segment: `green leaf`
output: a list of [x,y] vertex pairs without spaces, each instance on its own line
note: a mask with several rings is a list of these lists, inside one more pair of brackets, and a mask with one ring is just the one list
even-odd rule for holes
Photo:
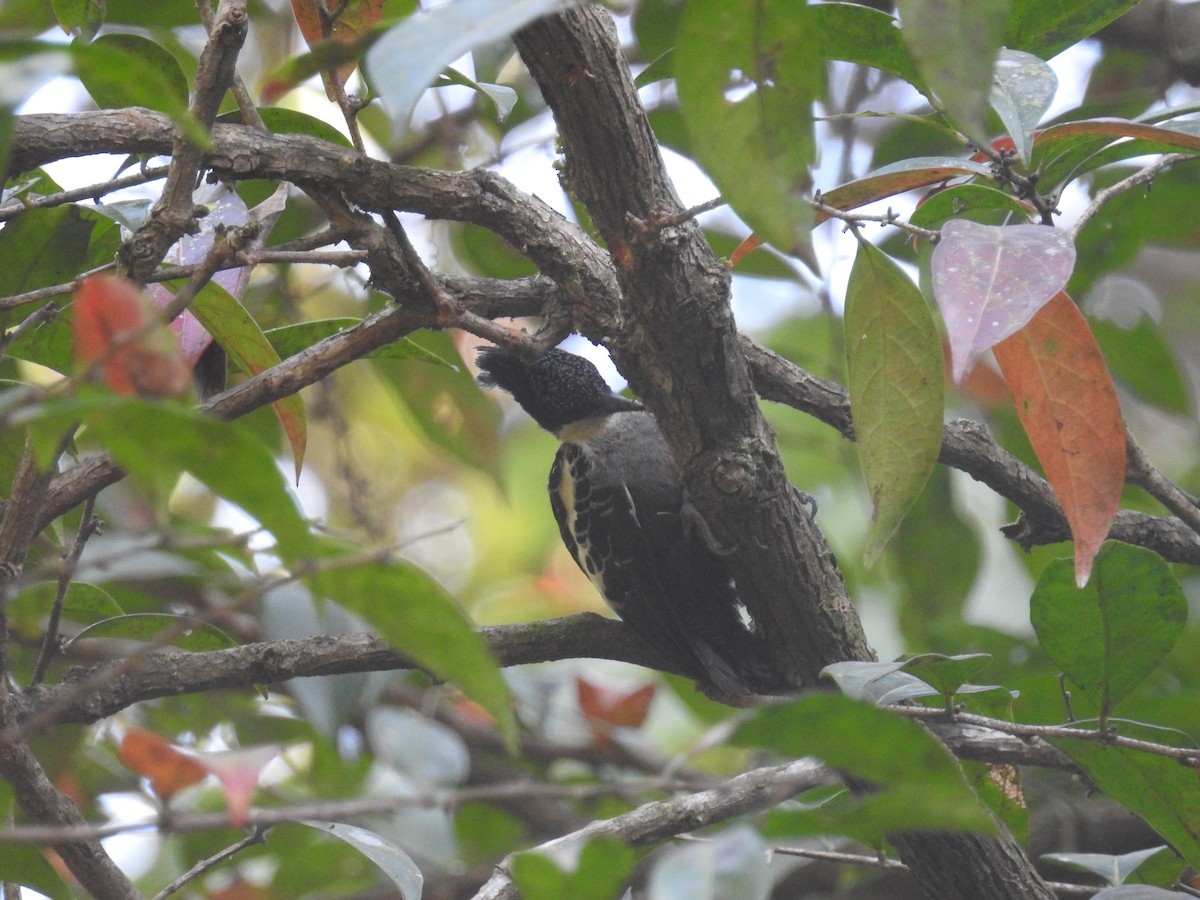
[[1149,885],[1123,885],[1103,889],[1092,896],[1092,900],[1177,900],[1179,892]]
[[921,679],[934,687],[946,697],[952,696],[972,678],[985,668],[992,658],[990,654],[984,653],[962,654],[951,656],[938,653],[917,654],[904,662],[903,670]]
[[1012,0],[1012,10],[1005,28],[1003,42],[1005,46],[1029,52],[1043,59],[1049,59],[1068,47],[1091,35],[1135,5],[1138,0],[1042,0]]
[[1110,320],[1091,317],[1089,323],[1098,344],[1115,377],[1142,401],[1180,415],[1190,415],[1192,408],[1190,390],[1184,378],[1173,350],[1164,336],[1162,327],[1149,316],[1141,316],[1133,327],[1123,327]]
[[989,100],[1013,138],[1015,148],[1021,161],[1028,165],[1031,159],[1035,128],[1050,107],[1057,89],[1057,78],[1051,68],[1040,58],[1025,52],[1002,49],[998,58]]
[[[1143,819],[1194,868],[1200,867],[1200,783],[1195,770],[1163,756],[1093,742],[1064,739],[1050,739],[1051,743],[1070,757],[1103,793]],[[1161,735],[1138,731],[1127,722],[1122,729],[1125,736],[1161,740]]]
[[29,887],[55,900],[69,900],[77,896],[56,871],[39,847],[19,844],[6,844],[0,854],[0,880],[6,883],[11,883]]
[[0,270],[0,296],[6,296],[69,282],[79,274],[87,258],[90,239],[99,219],[74,206],[64,206],[50,209],[30,210],[6,223],[0,231],[0,257],[5,261]]
[[1031,597],[1030,617],[1042,648],[1054,663],[1099,708],[1102,720],[1151,673],[1182,636],[1187,616],[1187,603],[1180,586],[1161,557],[1146,549],[1108,541],[1098,553],[1088,587],[1076,588],[1072,561],[1059,559],[1047,566]]
[[498,122],[505,122],[519,98],[517,92],[509,87],[492,83],[478,82],[452,67],[448,67],[440,76],[434,86],[457,85],[468,87],[475,91],[486,100]]
[[988,143],[986,116],[988,94],[1009,11],[1009,0],[897,0],[902,35],[924,80],[936,95],[952,123],[980,146]]
[[272,453],[244,423],[217,421],[175,404],[85,390],[78,398],[61,398],[31,411],[31,429],[43,448],[53,448],[66,430],[83,421],[93,439],[107,449],[121,466],[148,484],[173,483],[183,471],[189,472],[219,496],[242,508],[276,537],[275,552],[288,562],[303,558],[311,542],[308,526]]
[[412,111],[421,95],[450,64],[476,46],[506,37],[524,25],[559,8],[562,0],[458,0],[407,18],[388,30],[366,53],[365,62],[372,83],[391,113],[394,137],[398,137],[407,130]]
[[1050,148],[1066,142],[1069,148],[1080,138],[1100,139],[1095,148],[1123,138],[1134,138],[1138,140],[1125,142],[1114,148],[1118,155],[1097,157],[1092,167],[1125,158],[1173,149],[1200,150],[1200,135],[1196,131],[1196,122],[1172,121],[1169,128],[1126,119],[1101,118],[1070,121],[1051,126],[1038,133],[1034,142],[1037,149]]
[[856,797],[843,794],[817,807],[773,815],[773,833],[813,834],[846,834],[872,846],[881,846],[887,835],[895,832],[962,830],[990,833],[996,828],[993,818],[980,804],[956,761],[926,730],[899,715],[835,694],[808,695],[790,705],[762,710],[735,733],[734,740],[739,744],[775,750],[791,757],[814,756],[877,787],[874,793]]
[[[1189,164],[1158,173],[1153,186],[1121,193],[1104,206],[1104,214],[1087,223],[1077,238],[1078,257],[1091,265],[1078,267],[1069,286],[1072,296],[1083,297],[1086,291],[1105,286],[1098,296],[1110,298],[1109,305],[1125,318],[1135,309],[1155,310],[1160,304],[1154,290],[1129,279],[1124,273],[1114,275],[1116,281],[1106,286],[1096,280],[1106,273],[1115,273],[1132,263],[1149,243],[1189,249],[1195,244],[1191,234],[1200,195],[1200,172]],[[1134,171],[1132,167],[1114,166],[1088,176],[1092,196]],[[1094,299],[1087,297],[1087,304],[1090,308]],[[1153,267],[1149,267],[1148,276],[1153,277]],[[1140,295],[1149,295],[1146,303]],[[1155,374],[1151,367],[1146,374]]]
[[821,33],[808,28],[804,5],[782,0],[693,0],[685,9],[675,64],[681,106],[698,160],[737,213],[752,227],[757,235],[785,253],[795,253],[807,246],[813,215],[804,197],[810,190],[809,166],[815,161],[815,140],[811,117],[811,107],[824,88],[823,40]]
[[[254,375],[280,363],[280,357],[255,321],[236,298],[214,281],[209,281],[200,291],[187,308],[221,346],[240,370],[248,375]],[[307,423],[304,403],[299,394],[295,393],[273,401],[272,407],[287,437],[293,452],[296,477],[300,477],[307,442]]]
[[353,556],[352,550],[326,540],[319,545],[331,566],[304,579],[314,593],[332,600],[367,621],[389,644],[437,677],[453,682],[492,715],[502,736],[511,744],[517,738],[509,691],[496,662],[481,635],[473,629],[471,621],[433,578],[414,566],[400,563],[361,562],[351,565],[337,565],[337,556]]
[[[321,340],[360,325],[364,320],[352,317],[308,321],[267,330],[264,334],[282,359],[306,349]],[[454,369],[454,364],[407,338],[377,348],[366,354],[364,358],[381,359],[403,359],[421,361]]]
[[168,28],[199,25],[201,20],[194,6],[186,3],[147,3],[143,0],[105,0],[107,11],[106,19],[109,25],[118,23],[143,28],[159,27]]
[[[841,827],[857,829],[859,835],[879,830],[879,837],[891,831],[953,828],[985,832],[994,831],[994,823],[975,797],[958,765],[942,745],[919,725],[885,710],[835,694],[810,695],[786,706],[763,709],[736,731],[734,741],[741,745],[770,749],[791,757],[816,756],[838,770],[844,770],[879,787],[876,793],[857,800],[855,808],[839,819]],[[804,822],[804,827],[820,828],[819,820]],[[903,817],[906,806],[910,818]]]
[[53,12],[53,7],[44,0],[7,0],[0,8],[0,31],[8,31],[41,32],[53,27],[56,21]]
[[[348,149],[353,149],[350,140],[335,127],[311,115],[282,107],[268,106],[255,108],[267,129],[276,134],[299,134],[311,136]],[[244,124],[240,112],[231,112],[219,116],[216,121],[220,123],[238,125]]]
[[423,875],[411,857],[398,846],[380,834],[360,827],[342,823],[310,821],[297,818],[297,822],[342,840],[369,859],[382,870],[398,889],[401,900],[420,900],[423,884]]
[[494,231],[472,223],[455,223],[450,232],[456,257],[476,273],[496,278],[514,279],[536,274],[538,269],[528,258],[516,250]]
[[195,652],[225,649],[238,646],[237,641],[217,627],[193,617],[154,613],[137,613],[104,619],[83,629],[70,640],[70,646],[84,639],[117,639],[149,642],[159,640],[170,631],[176,631],[168,643],[186,650]]
[[762,835],[749,825],[743,824],[722,830],[708,840],[689,842],[666,850],[656,858],[647,881],[647,895],[654,898],[717,897],[744,900],[767,900],[771,893],[772,878],[769,849]]
[[935,467],[930,479],[910,513],[906,516],[891,543],[888,561],[903,585],[900,610],[900,627],[909,646],[937,646],[944,643],[941,633],[960,621],[963,605],[977,576],[981,554],[979,537],[973,525],[956,506],[949,471],[944,467]]
[[851,410],[860,458],[873,506],[864,555],[867,566],[873,564],[923,489],[934,467],[941,446],[944,399],[943,353],[932,313],[917,286],[889,257],[861,238],[847,289],[845,316],[846,349]]
[[[497,407],[478,387],[448,336],[444,333],[424,332],[410,338],[410,346],[424,351],[428,355],[378,367],[409,412],[425,439],[435,447],[446,452],[498,481],[500,456],[497,427],[499,416]],[[450,366],[427,364],[429,358],[454,361]]]
[[937,689],[911,674],[901,671],[905,665],[904,661],[891,662],[845,661],[826,666],[820,674],[833,679],[843,693],[853,699],[866,701],[881,707],[920,698],[937,696]]
[[660,59],[667,60],[668,76],[673,75],[673,59],[679,25],[685,5],[668,0],[644,0],[635,6],[632,19],[633,30],[642,59],[653,60],[652,67],[657,66]]
[[953,218],[963,218],[989,225],[1002,225],[1015,215],[1020,217],[1017,221],[1027,221],[1032,212],[1012,195],[986,185],[970,183],[955,185],[928,195],[910,218],[911,224],[936,231],[946,221]]
[[104,22],[105,12],[105,0],[52,0],[52,6],[59,25],[65,33],[72,35],[77,34],[90,41]]
[[166,113],[187,135],[192,142],[204,149],[212,148],[211,136],[188,110],[188,83],[174,56],[147,38],[130,34],[102,35],[90,44],[74,43],[71,48],[75,72],[98,105],[104,108],[145,107]]
[[[63,617],[69,621],[83,624],[122,615],[124,611],[108,592],[95,585],[77,581],[71,583],[64,598]],[[7,612],[13,621],[19,623],[40,623],[49,612],[57,594],[57,584],[53,582],[42,582],[23,589],[8,601]]]
[[[0,234],[0,256],[29,264],[30,268],[23,272],[9,273],[28,282],[46,281],[50,285],[62,283],[54,279],[61,274],[67,283],[78,274],[111,261],[120,242],[120,227],[108,217],[79,206],[44,211],[56,213],[57,223],[43,221],[27,233],[19,225],[31,215],[36,218],[41,211],[27,213],[8,223]],[[65,295],[56,299],[57,313],[54,318],[25,331],[6,348],[6,355],[36,363],[63,374],[70,374],[74,367],[71,305],[73,297]],[[26,233],[35,242],[31,245],[13,246],[14,257],[7,256],[5,236],[11,232],[15,239]],[[0,323],[15,323],[29,311],[18,307],[14,312],[0,313]],[[60,272],[60,267],[71,267],[71,272]],[[38,247],[37,242],[44,239],[46,243]]]
[[578,864],[572,873],[565,871],[546,855],[536,852],[521,853],[513,861],[511,872],[514,882],[525,900],[558,900],[569,897],[573,900],[609,900],[620,895],[639,854],[617,838],[601,837],[590,840],[580,851]]
[[1161,854],[1178,859],[1171,849],[1162,845],[1119,855],[1088,853],[1055,853],[1043,854],[1040,858],[1047,861],[1051,861],[1078,871],[1093,874],[1103,879],[1110,885],[1121,885],[1145,862],[1152,857]]
[[[981,164],[952,157],[918,157],[883,167],[858,180],[846,183],[821,195],[823,204],[845,211],[912,190],[938,184],[963,176],[991,176],[990,168]],[[817,221],[825,221],[822,214]]]
[[968,780],[981,800],[1009,830],[1020,845],[1028,847],[1029,838],[1029,809],[1022,789],[1019,770],[1013,765],[999,765],[963,760],[962,764]]
[[804,8],[804,14],[808,21],[807,27],[821,35],[821,49],[825,57],[874,67],[902,79],[923,93],[928,91],[893,16],[866,6],[843,2],[820,4]]

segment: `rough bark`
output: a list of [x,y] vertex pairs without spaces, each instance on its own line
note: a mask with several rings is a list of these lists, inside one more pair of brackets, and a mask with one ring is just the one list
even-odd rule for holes
[[[718,540],[733,549],[733,569],[744,602],[765,631],[783,686],[815,685],[822,667],[835,661],[874,659],[829,547],[788,484],[771,431],[758,408],[750,371],[739,345],[729,301],[729,273],[712,252],[694,220],[650,229],[644,225],[682,212],[617,43],[612,19],[602,10],[587,8],[538,21],[516,35],[518,48],[556,118],[565,152],[565,185],[586,207],[612,254],[622,291],[623,332],[610,337],[613,354],[639,395],[658,417],[691,495]],[[991,839],[959,834],[898,836],[897,846],[930,897],[1049,898],[1053,896],[1011,836]]]

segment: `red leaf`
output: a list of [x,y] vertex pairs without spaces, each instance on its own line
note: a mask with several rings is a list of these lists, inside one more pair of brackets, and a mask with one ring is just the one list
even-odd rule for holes
[[148,779],[155,794],[165,801],[177,792],[202,780],[207,776],[208,770],[195,757],[184,752],[171,742],[155,733],[131,727],[126,733],[119,746],[119,756],[124,765]]
[[1062,139],[1084,135],[1115,138],[1131,137],[1191,150],[1200,150],[1200,135],[1117,118],[1099,118],[1063,123],[1049,127],[1037,133],[1034,145],[1039,148]]
[[85,365],[96,368],[109,388],[119,394],[151,396],[182,396],[188,392],[191,382],[190,368],[184,360],[177,341],[168,328],[159,322],[153,304],[135,283],[115,276],[97,275],[84,280],[76,291],[73,316],[73,343],[75,356]]
[[647,684],[630,692],[620,692],[598,686],[580,678],[575,679],[580,709],[592,732],[596,745],[603,746],[610,744],[612,730],[618,727],[637,728],[643,724],[657,689],[655,683]]
[[1087,583],[1093,559],[1109,531],[1119,505],[1126,468],[1125,427],[1110,373],[1084,316],[1064,292],[1060,292],[1022,330],[996,345],[993,351],[1012,393],[1018,414],[1070,526],[1075,545],[1076,582],[1082,587]]
[[[852,210],[866,204],[922,187],[946,182],[951,179],[964,176],[989,176],[990,170],[985,166],[971,161],[940,158],[917,158],[885,167],[858,180],[847,183],[821,194],[820,199],[824,205],[844,211]],[[825,221],[829,215],[817,211],[815,224]]]

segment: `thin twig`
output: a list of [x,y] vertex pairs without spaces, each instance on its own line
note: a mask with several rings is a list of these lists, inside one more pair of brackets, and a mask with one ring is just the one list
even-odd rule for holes
[[901,715],[912,718],[940,720],[986,728],[1019,737],[1064,740],[1078,740],[1138,751],[1173,759],[1188,767],[1200,769],[1200,747],[1180,747],[1127,737],[1116,733],[1110,728],[1102,730],[1088,730],[1078,727],[1016,723],[975,714],[956,712],[948,719],[944,708],[895,706],[888,708]]
[[151,900],[164,900],[181,889],[189,882],[198,878],[247,847],[265,843],[265,835],[266,829],[262,827],[255,827],[252,832],[230,846],[225,848],[212,856],[200,861],[190,869],[171,882],[155,895]]
[[31,200],[21,200],[0,209],[0,222],[14,218],[27,211],[37,209],[50,208],[87,199],[98,200],[101,196],[129,187],[143,184],[164,178],[168,171],[167,165],[143,169],[138,172],[112,179],[108,181],[45,195]]
[[50,662],[54,658],[58,639],[60,621],[66,596],[84,548],[89,538],[100,531],[100,520],[94,516],[95,495],[87,498],[82,512],[82,516],[73,545],[64,556],[59,575],[56,596],[44,634],[42,647],[31,678],[31,684],[39,684],[43,681]]
[[1066,232],[1074,243],[1088,222],[1096,216],[1105,204],[1114,198],[1138,186],[1151,183],[1158,173],[1171,166],[1198,158],[1192,154],[1174,153],[1162,156],[1131,175],[1112,185],[1097,192],[1090,203],[1076,221]]
[[908,868],[903,862],[880,855],[876,856],[833,851],[781,846],[774,846],[771,851],[777,855],[793,856],[821,861],[843,864],[850,864],[867,867],[904,871]]
[[[544,852],[567,851],[597,837],[616,837],[633,846],[643,845],[688,832],[737,816],[748,814],[775,806],[825,778],[830,770],[822,764],[810,759],[802,759],[783,766],[759,769],[733,777],[714,789],[645,804],[630,812],[605,820],[596,821],[579,830],[547,842],[534,849]],[[517,896],[509,872],[515,853],[497,865],[495,874],[475,896],[481,900],[496,900]]]
[[[237,104],[244,124],[264,132],[268,130],[255,105],[249,92],[235,67],[234,73],[231,81],[230,90]],[[211,35],[213,27],[214,13],[210,0],[195,0],[207,34]]]
[[179,289],[162,311],[162,320],[169,323],[181,314],[220,269],[226,260],[235,259],[260,234],[262,227],[261,222],[254,220],[244,225],[223,230],[219,227],[214,234],[212,246],[205,258],[195,269],[184,286]]
[[[654,794],[688,788],[681,780],[669,778],[632,778],[620,783],[611,781],[592,784],[561,784],[532,782],[526,779],[452,790],[437,790],[397,796],[372,796],[275,808],[252,809],[247,813],[246,825],[262,829],[303,819],[339,821],[370,815],[386,815],[410,808],[453,808],[472,803],[544,798],[584,801],[616,795]],[[63,826],[30,824],[0,828],[0,844],[50,845],[71,841],[104,839],[119,834],[152,830],[167,834],[180,834],[229,827],[228,812],[218,811],[188,814],[175,813],[152,821],[113,821],[95,824],[83,823]],[[775,770],[756,770],[734,778],[762,781],[760,773]],[[810,771],[825,768],[810,760],[793,765]],[[706,793],[721,791],[720,787]]]
[[884,225],[890,225],[934,243],[940,240],[940,232],[913,225],[905,221],[889,209],[885,214],[870,214],[844,211],[838,208],[824,203],[819,198],[815,198],[809,202],[813,209],[826,215],[827,217],[840,220],[852,225],[859,225],[865,222],[878,222]]
[[678,225],[695,218],[701,214],[719,208],[728,202],[719,196],[675,214],[665,215],[657,215],[645,220],[639,219],[631,214],[626,217],[636,231],[643,235],[654,234],[661,231],[665,228]]
[[59,307],[53,303],[48,303],[36,310],[25,318],[14,328],[0,337],[0,355],[4,354],[11,344],[32,328],[39,327],[50,322],[58,315]]
[[[175,126],[170,165],[162,193],[142,227],[118,249],[119,272],[141,283],[147,275],[158,267],[170,246],[196,224],[193,192],[204,158],[204,149],[193,142],[182,127]],[[221,102],[234,77],[236,60],[246,38],[249,22],[245,0],[223,0],[214,19],[212,29],[200,57],[189,112],[199,124],[210,132]]]
[[[781,846],[776,846],[771,849],[774,854],[805,858],[819,861],[898,871],[908,871],[908,866],[902,862],[888,857],[832,851]],[[1053,882],[1047,882],[1048,886],[1057,893],[1064,896],[1091,897],[1098,889],[1092,886]]]
[[1200,508],[1195,497],[1184,491],[1168,479],[1155,467],[1128,429],[1126,433],[1127,461],[1126,482],[1140,487],[1161,503],[1200,535]]
[[[357,250],[330,251],[307,250],[281,245],[273,249],[242,251],[234,258],[224,259],[216,271],[262,264],[308,264],[350,267],[366,261],[366,252]],[[15,308],[26,304],[72,293],[81,279],[113,269],[115,264],[109,263],[82,273],[73,281],[0,298],[0,311]],[[190,277],[203,263],[162,267],[146,277],[144,283],[156,283]]]

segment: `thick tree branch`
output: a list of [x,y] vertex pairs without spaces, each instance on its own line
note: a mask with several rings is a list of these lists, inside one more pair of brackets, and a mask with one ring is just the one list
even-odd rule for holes
[[[614,356],[659,421],[691,494],[718,539],[734,549],[732,567],[742,600],[767,637],[772,663],[785,686],[815,685],[821,668],[835,661],[873,658],[829,547],[797,499],[784,473],[772,432],[761,415],[729,305],[729,272],[717,261],[698,227],[691,220],[648,241],[630,223],[681,213],[607,13],[594,7],[542,19],[515,35],[517,46],[554,114],[566,155],[565,176],[572,191],[582,200],[611,252],[622,289],[626,331],[612,335]],[[895,836],[894,840],[917,879],[931,896],[1045,900],[1053,896],[1014,840],[1002,830],[997,839],[965,834]]]
[[[17,802],[25,816],[32,822],[57,828],[86,827],[86,823],[75,804],[55,787],[25,743],[15,736],[15,730],[10,727],[6,699],[0,697],[0,779],[11,785]],[[140,900],[141,895],[110,858],[97,839],[69,839],[52,844],[72,873],[94,896],[119,900]]]
[[[476,222],[495,231],[524,253],[548,275],[520,285],[506,285],[502,294],[493,294],[499,283],[446,279],[447,289],[480,316],[529,315],[544,311],[549,303],[566,308],[582,331],[600,341],[619,320],[614,263],[574,225],[492,172],[461,173],[400,167],[360,157],[349,150],[302,135],[270,135],[240,126],[218,125],[212,130],[217,148],[211,159],[230,178],[273,178],[332,185],[363,209],[401,208],[435,218]],[[63,115],[55,114],[16,117],[13,147],[14,169],[29,168],[52,160],[103,152],[168,153],[173,129],[167,117],[147,110],[127,109]],[[1016,504],[1024,515],[1007,533],[1025,547],[1070,539],[1066,522],[1045,481],[995,444],[981,425],[963,420],[947,425],[940,461],[967,472]],[[762,396],[802,410],[851,436],[845,389],[811,375],[742,336],[738,344],[752,365],[755,386]],[[240,399],[226,397],[221,415],[232,418],[281,395],[282,386],[312,384],[307,373],[331,371],[357,357],[339,341],[320,345],[235,389]],[[1200,539],[1178,520],[1124,511],[1119,513],[1111,537],[1151,548],[1170,561],[1200,564]],[[52,487],[53,518],[120,476],[111,462],[94,458],[60,477]],[[380,338],[380,322],[364,329]],[[327,351],[337,359],[320,360]]]
[[[185,233],[191,233],[197,228],[193,192],[204,154],[182,127],[177,127],[174,134],[171,162],[162,194],[139,231],[119,249],[118,258],[122,274],[140,281],[157,267],[168,249]],[[206,45],[200,57],[190,111],[194,119],[206,129],[212,126],[224,94],[233,81],[237,56],[245,40],[249,24],[245,0],[222,0]]]
[[[633,846],[647,845],[735,817],[771,808],[811,786],[824,783],[830,773],[826,767],[811,760],[800,760],[783,766],[755,770],[733,778],[715,789],[686,796],[648,803],[626,814],[594,822],[580,830],[549,842],[535,849],[546,853],[571,852],[597,837],[616,837]],[[494,876],[475,896],[477,900],[517,900],[520,895],[508,872],[513,860],[511,855],[498,865]]]
[[583,201],[610,251],[621,288],[625,328],[605,335],[623,372],[659,420],[693,501],[722,545],[736,549],[730,558],[739,593],[769,644],[771,673],[757,686],[768,692],[816,684],[821,667],[836,660],[872,658],[830,550],[789,485],[770,430],[758,406],[729,305],[729,271],[714,255],[697,223],[689,219],[647,238],[634,224],[682,213],[625,63],[617,49],[611,15],[595,6],[540,20],[516,35],[517,47],[555,115],[566,154],[564,176],[571,191]]
[[[122,665],[123,661],[71,670],[60,684],[32,686],[11,699],[14,723],[23,728],[35,720],[40,723],[92,723],[144,700],[217,690],[253,690],[255,685],[281,683],[298,677],[413,668],[413,663],[381,639],[364,634],[249,644],[224,650],[196,653],[166,650],[147,654],[133,666]],[[563,619],[483,629],[491,650],[503,666],[573,658],[609,658],[651,667],[661,667],[661,657],[621,622],[589,613]]]

